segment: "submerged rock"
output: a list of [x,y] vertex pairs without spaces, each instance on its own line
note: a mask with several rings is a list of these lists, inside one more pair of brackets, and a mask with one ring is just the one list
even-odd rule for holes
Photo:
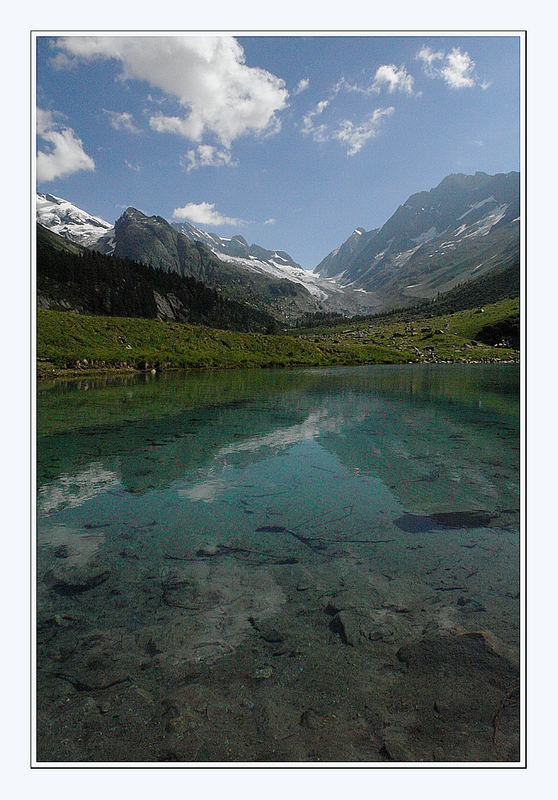
[[358,640],[358,629],[350,624],[350,622],[345,612],[338,612],[332,619],[329,625],[329,629],[334,633],[338,635],[344,645],[351,646],[351,647],[355,645],[355,640]]
[[494,517],[494,515],[482,510],[474,511],[458,511],[435,513],[428,515],[421,515],[406,513],[394,520],[394,524],[401,530],[411,533],[421,533],[436,530],[467,529],[472,529],[488,526]]
[[489,637],[480,632],[473,632],[454,635],[441,635],[426,637],[418,641],[403,645],[397,652],[398,659],[410,668],[427,670],[439,668],[443,664],[453,667],[458,671],[477,668],[501,674],[507,679],[516,676],[516,670],[513,665],[494,650],[487,641]]
[[110,570],[99,567],[59,566],[47,572],[44,579],[46,584],[54,591],[62,595],[73,595],[82,593],[88,591],[105,582],[110,576]]
[[271,677],[273,673],[273,669],[270,667],[257,668],[253,676],[258,679],[267,679]]

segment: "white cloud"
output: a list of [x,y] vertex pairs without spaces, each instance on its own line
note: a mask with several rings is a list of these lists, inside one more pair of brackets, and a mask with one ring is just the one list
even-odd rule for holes
[[265,220],[264,224],[267,225],[272,225],[276,223],[276,219],[274,218],[269,218]]
[[136,134],[141,132],[134,124],[132,114],[128,112],[119,112],[103,109],[103,112],[108,118],[112,127],[117,130],[124,130]]
[[303,117],[301,130],[305,134],[311,134],[314,141],[327,141],[327,128],[325,124],[316,125],[314,118],[322,114],[325,109],[329,106],[330,100],[321,100]]
[[220,150],[210,145],[200,145],[195,149],[189,150],[185,156],[180,156],[180,164],[189,172],[194,169],[207,166],[217,167],[224,166],[238,166],[238,161],[232,161],[230,151],[226,150]]
[[425,45],[421,49],[416,56],[418,60],[422,61],[425,73],[430,77],[436,77],[436,62],[444,59],[444,53],[441,51],[434,51],[429,47]]
[[299,81],[293,93],[294,95],[298,95],[299,94],[308,88],[310,82],[308,78],[304,78]]
[[[432,78],[441,78],[451,89],[471,88],[478,84],[475,72],[475,63],[466,51],[462,51],[458,46],[447,53],[440,51],[433,52],[429,46],[423,46],[416,56],[423,64],[425,74]],[[484,90],[490,86],[489,82],[483,81],[479,86]]]
[[360,125],[355,125],[351,120],[344,120],[339,127],[333,134],[333,138],[342,142],[348,146],[347,155],[352,156],[359,152],[368,139],[377,135],[381,122],[385,116],[389,116],[395,111],[394,107],[378,108]]
[[341,91],[365,95],[378,94],[383,88],[387,88],[388,92],[392,93],[398,91],[411,95],[415,94],[414,89],[414,77],[409,73],[404,65],[398,67],[393,64],[385,64],[378,67],[373,79],[367,85],[361,85],[347,81],[343,75],[332,88],[330,96],[331,100]]
[[73,129],[56,120],[57,114],[53,112],[37,109],[37,135],[50,149],[37,151],[36,176],[39,183],[67,176],[82,170],[94,171],[95,167],[93,159],[85,153],[82,142],[74,133]]
[[184,114],[167,116],[160,113],[150,119],[150,125],[154,131],[176,133],[199,143],[206,132],[214,133],[227,149],[235,139],[246,134],[261,134],[280,128],[277,113],[287,106],[288,92],[282,79],[263,69],[247,66],[243,49],[235,38],[226,36],[206,37],[151,37],[147,36],[127,37],[100,37],[64,37],[57,40],[56,45],[62,58],[55,58],[53,63],[63,67],[75,59],[116,59],[122,64],[122,79],[144,81],[171,97],[177,99],[184,110]]
[[445,64],[441,70],[441,75],[444,81],[452,88],[460,88],[471,87],[475,85],[475,81],[473,75],[475,64],[470,57],[467,52],[462,52],[458,47],[453,49],[447,54]]
[[330,105],[335,96],[343,89],[350,91],[360,90],[354,87],[341,78],[331,91],[329,99],[320,100],[303,118],[301,128],[302,134],[311,135],[314,142],[324,142],[336,140],[348,145],[347,155],[354,155],[359,152],[367,140],[377,135],[380,123],[384,117],[391,115],[395,111],[394,107],[382,108],[377,108],[360,124],[356,124],[352,121],[346,119],[338,123],[331,123],[322,122],[317,124],[316,120]]
[[321,100],[316,104],[314,108],[307,112],[307,114],[303,117],[303,121],[302,128],[303,132],[312,132],[315,126],[314,117],[319,116],[327,108],[329,104],[329,100]]
[[413,86],[414,80],[413,76],[409,74],[404,66],[397,68],[394,64],[382,65],[377,69],[372,87],[379,91],[385,84],[390,94],[397,90],[412,95],[413,93]]
[[141,171],[142,167],[138,164],[133,164],[125,158],[124,164],[130,169],[137,172]]
[[203,202],[198,204],[190,203],[181,208],[176,208],[173,212],[173,218],[178,219],[185,219],[195,224],[215,226],[224,225],[238,226],[244,224],[243,220],[224,216],[215,210],[215,204],[211,203]]

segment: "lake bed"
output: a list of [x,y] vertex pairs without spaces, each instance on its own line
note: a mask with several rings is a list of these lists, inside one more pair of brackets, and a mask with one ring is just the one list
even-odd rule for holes
[[37,760],[51,762],[511,762],[519,760],[520,541],[519,536],[519,367],[502,365],[413,365],[182,374],[59,383],[40,387],[37,410]]

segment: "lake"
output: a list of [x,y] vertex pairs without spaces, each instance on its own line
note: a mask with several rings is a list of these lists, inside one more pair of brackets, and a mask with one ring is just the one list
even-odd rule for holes
[[294,370],[207,372],[39,383],[37,403],[37,517],[36,582],[37,760],[51,762],[511,762],[519,760],[520,537],[519,532],[519,367],[501,365],[408,365]]

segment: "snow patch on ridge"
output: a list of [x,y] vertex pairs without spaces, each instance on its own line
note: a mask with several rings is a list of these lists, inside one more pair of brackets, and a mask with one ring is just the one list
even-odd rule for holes
[[494,226],[504,217],[509,205],[510,204],[503,204],[495,208],[490,214],[489,214],[470,227],[474,229],[469,233],[465,234],[465,238],[487,235]]
[[473,211],[481,207],[487,203],[492,202],[496,202],[495,198],[491,194],[491,196],[470,206],[468,210],[458,217],[458,221],[464,217],[469,214]]
[[279,279],[286,279],[300,284],[311,294],[319,300],[323,300],[327,299],[327,293],[317,285],[324,282],[313,272],[307,271],[300,267],[294,267],[286,263],[278,263],[271,259],[267,261],[260,260],[253,256],[246,258],[235,256],[230,256],[212,248],[213,254],[222,261],[226,263],[231,263],[245,268],[250,271],[270,276]]
[[91,215],[69,202],[50,194],[37,194],[36,201],[36,221],[51,231],[83,246],[88,247],[95,243],[108,232],[113,230],[113,226],[108,222],[98,217]]

